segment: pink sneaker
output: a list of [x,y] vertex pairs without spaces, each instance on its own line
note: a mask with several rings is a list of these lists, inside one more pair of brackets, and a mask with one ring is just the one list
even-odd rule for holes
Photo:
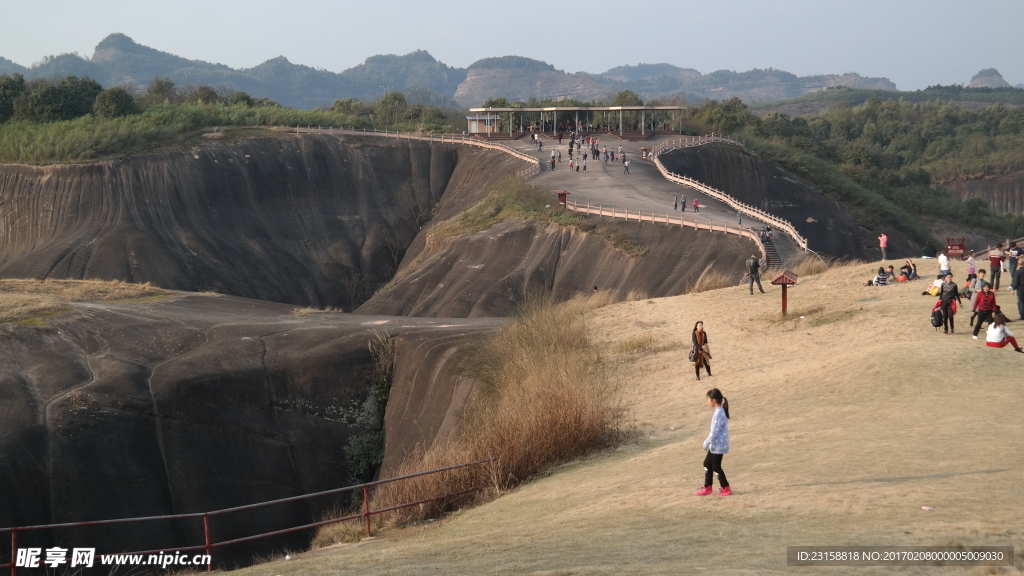
[[718,494],[720,497],[733,495],[731,488],[732,487],[724,487],[726,488],[722,488]]
[[698,491],[694,493],[695,495],[700,496],[704,496],[712,494],[713,491],[712,486],[704,486]]

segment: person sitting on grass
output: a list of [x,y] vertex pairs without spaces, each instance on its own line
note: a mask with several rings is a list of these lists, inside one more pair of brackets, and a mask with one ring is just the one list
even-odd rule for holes
[[910,259],[907,259],[903,265],[900,270],[902,275],[906,276],[907,280],[914,280],[919,278],[917,273],[916,266]]
[[872,286],[885,286],[889,284],[889,275],[884,267],[879,267],[878,271],[876,275],[867,285]]
[[986,347],[1002,348],[1009,344],[1013,347],[1014,351],[1020,353],[1024,352],[1015,340],[1014,335],[1006,326],[1006,317],[999,313],[987,329]]
[[921,295],[930,295],[937,296],[942,285],[944,281],[944,276],[938,275],[936,279],[930,287],[924,291],[923,291]]

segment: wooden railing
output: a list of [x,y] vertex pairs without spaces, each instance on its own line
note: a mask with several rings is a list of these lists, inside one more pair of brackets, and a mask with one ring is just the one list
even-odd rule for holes
[[767,261],[767,253],[757,233],[750,229],[739,226],[731,226],[727,223],[718,224],[709,218],[700,218],[699,214],[690,214],[693,219],[686,219],[686,213],[681,212],[677,215],[659,214],[652,212],[633,211],[610,206],[583,204],[568,200],[565,205],[566,209],[576,212],[613,218],[619,218],[629,221],[660,223],[671,225],[675,225],[713,232],[717,231],[749,238],[754,241],[762,255],[762,261]]
[[725,192],[713,188],[691,178],[670,172],[665,168],[658,157],[661,153],[671,150],[715,143],[725,143],[742,147],[744,143],[719,135],[712,134],[708,136],[676,138],[659,143],[651,149],[651,154],[653,162],[663,177],[673,182],[690,187],[698,191],[723,202],[736,211],[757,219],[790,235],[803,250],[808,250],[807,239],[798,233],[791,223],[762,210],[746,204],[737,200]]
[[401,132],[358,129],[352,129],[308,126],[304,128],[296,126],[295,133],[309,133],[341,135],[374,136],[398,140],[414,140],[430,142],[461,144],[502,151],[530,164],[530,166],[515,172],[515,175],[527,179],[539,173],[540,169],[540,161],[536,158],[528,155],[506,145],[482,140],[470,135],[463,134],[459,135],[406,133]]

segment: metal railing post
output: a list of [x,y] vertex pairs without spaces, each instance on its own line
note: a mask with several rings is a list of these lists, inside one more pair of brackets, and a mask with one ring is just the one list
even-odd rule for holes
[[205,547],[206,555],[210,558],[210,562],[207,566],[207,572],[212,571],[212,551],[209,527],[209,518],[207,513],[204,513],[203,517],[204,535]]
[[17,572],[17,529],[13,529],[11,535],[12,533],[11,548],[11,565],[10,572],[11,576],[16,576]]
[[365,484],[362,488],[363,496],[363,514],[365,521],[366,534],[368,538],[371,536],[371,530],[369,509],[368,488]]

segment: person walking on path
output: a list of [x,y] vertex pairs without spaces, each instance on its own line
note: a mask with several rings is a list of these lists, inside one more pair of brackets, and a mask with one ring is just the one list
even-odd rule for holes
[[881,251],[882,255],[882,260],[888,260],[888,238],[887,234],[883,231],[878,238]]
[[629,161],[624,161],[623,164],[624,169],[623,172],[625,174],[629,174]]
[[742,214],[739,212],[737,212],[737,214],[738,226],[742,226]]
[[707,334],[704,330],[702,320],[695,323],[691,338],[691,350],[688,358],[694,363],[696,379],[700,381],[700,371],[702,365],[708,376],[712,375],[710,369],[709,361],[711,358]]
[[1015,339],[1013,334],[1006,326],[1006,321],[1005,316],[999,314],[990,325],[987,331],[986,346],[996,348],[1002,348],[1009,344],[1013,347],[1014,351],[1020,353],[1024,352]]
[[940,304],[943,320],[944,334],[955,334],[954,320],[954,316],[956,312],[956,305],[960,303],[961,297],[957,285],[953,280],[952,274],[948,273],[939,290]]
[[681,212],[685,212],[685,210],[687,206],[687,201],[685,195],[682,195],[681,198],[680,206],[681,208]]
[[753,295],[753,286],[755,282],[761,294],[765,293],[760,282],[759,273],[760,264],[755,254],[752,254],[745,262],[746,267],[749,278],[749,286],[750,294]]
[[677,211],[678,209],[678,200],[679,200],[678,196],[675,196],[674,198],[673,207],[673,211]]
[[695,214],[700,214],[699,207],[700,209],[699,200],[695,198],[693,201],[693,210]]
[[1016,270],[1011,281],[1011,293],[1015,293],[1018,311],[1020,320],[1024,320],[1024,255],[1018,257]]
[[992,284],[994,290],[998,291],[999,287],[1002,265],[1006,258],[1005,254],[1002,249],[1003,245],[1000,242],[994,249],[989,252],[990,274],[989,282]]
[[996,311],[996,296],[989,285],[985,284],[981,293],[978,294],[976,299],[973,304],[972,309],[973,313],[977,315],[975,322],[973,333],[973,339],[977,339],[983,322],[987,322],[992,323],[994,315]]
[[704,486],[694,495],[703,496],[710,495],[713,490],[713,477],[717,475],[721,488],[718,496],[732,496],[732,491],[721,465],[723,457],[730,450],[730,442],[728,426],[729,414],[729,407],[728,402],[719,389],[715,388],[707,391],[707,403],[714,411],[709,436],[703,441],[703,448],[707,451],[703,465],[705,472]]
[[550,160],[551,171],[554,171],[555,169],[556,161],[554,157],[553,156]]
[[586,172],[587,164],[587,157],[585,153],[582,162],[582,168],[583,172]]
[[561,160],[561,154],[560,149],[557,153],[557,160],[560,164]]

